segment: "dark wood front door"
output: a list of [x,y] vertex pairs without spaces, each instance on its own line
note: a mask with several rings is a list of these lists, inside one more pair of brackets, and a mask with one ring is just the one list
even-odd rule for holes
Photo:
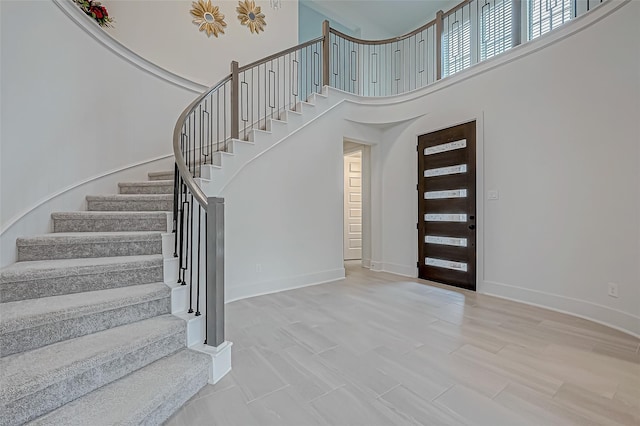
[[476,290],[476,188],[475,145],[476,121],[419,136],[418,141],[418,217],[419,256],[418,265],[420,278],[472,290]]

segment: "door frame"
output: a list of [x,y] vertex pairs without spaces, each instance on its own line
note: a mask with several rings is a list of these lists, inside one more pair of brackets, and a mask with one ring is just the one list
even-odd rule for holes
[[[372,261],[372,219],[372,187],[371,144],[361,141],[344,137],[343,140],[343,146],[342,161],[344,161],[344,156],[358,151],[362,151],[362,166],[361,170],[362,188],[362,256],[361,263],[364,268],[370,269]],[[344,243],[341,248],[342,256],[344,260]],[[344,195],[343,193],[342,211],[344,216]],[[344,239],[344,221],[343,219],[342,234]],[[344,191],[344,172],[342,178],[342,185]],[[340,169],[344,171],[343,165]]]
[[[476,121],[476,293],[484,293],[484,287],[485,267],[484,263],[485,225],[485,202],[484,137],[484,111],[479,111],[465,113],[449,114],[431,114],[427,123],[420,127],[420,131],[416,131],[414,135],[414,144],[412,148],[415,156],[414,161],[415,168],[413,187],[417,192],[418,178],[418,153],[416,148],[418,144],[418,138],[422,135],[446,129],[473,121]],[[413,202],[415,222],[412,226],[414,231],[415,268],[414,277],[418,277],[418,269],[417,264],[419,260],[418,247],[418,230],[416,226],[419,220],[418,215],[418,198],[416,195]],[[460,288],[447,286],[460,291],[470,291]]]
[[[363,219],[362,215],[363,211],[363,189],[362,182],[363,178],[362,165],[363,149],[356,149],[343,154],[344,162],[343,170],[345,175],[344,179],[343,210],[343,257],[345,261],[349,260],[353,261],[357,260],[362,261],[362,241]],[[360,228],[360,248],[350,249],[352,233],[350,227],[353,220],[359,222]],[[356,174],[359,178],[360,182],[359,188],[356,189],[352,186],[350,181],[352,174]],[[360,218],[351,217],[350,209],[356,206],[360,209]],[[352,192],[358,192],[360,196],[360,201],[351,201],[348,195]],[[350,166],[353,164],[358,164],[360,169],[357,171],[352,171]]]

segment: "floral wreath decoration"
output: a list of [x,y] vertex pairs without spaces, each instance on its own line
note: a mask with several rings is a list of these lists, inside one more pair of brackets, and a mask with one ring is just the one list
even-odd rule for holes
[[97,1],[91,0],[73,0],[84,13],[89,16],[97,22],[99,26],[104,27],[113,27],[114,20],[109,15],[105,6],[101,5],[101,3]]

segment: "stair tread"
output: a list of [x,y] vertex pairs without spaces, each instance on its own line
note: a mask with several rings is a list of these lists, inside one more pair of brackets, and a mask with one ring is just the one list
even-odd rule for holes
[[191,381],[206,373],[210,359],[206,355],[185,349],[150,364],[143,368],[71,402],[34,421],[33,425],[114,425],[138,425],[146,419]]
[[110,289],[93,291],[9,302],[0,304],[0,333],[2,334],[35,327],[54,322],[66,320],[97,312],[101,312],[145,302],[170,297],[170,289],[165,283],[150,283]]
[[173,200],[173,194],[110,194],[108,195],[87,195],[86,199],[91,201],[98,200],[102,200],[117,201],[122,200],[124,201],[140,199],[141,200],[163,200]]
[[64,240],[81,243],[83,242],[110,241],[148,241],[161,239],[161,232],[157,231],[126,231],[124,232],[67,232],[43,234],[24,238],[18,238],[16,242],[18,246],[45,244],[54,244]]
[[4,268],[0,269],[0,284],[10,281],[29,281],[38,278],[55,278],[68,275],[70,270],[79,275],[85,272],[95,272],[96,268],[101,272],[105,272],[111,270],[121,270],[135,267],[139,267],[143,265],[162,264],[163,260],[163,255],[156,255],[123,256],[113,257],[79,258],[47,260],[29,261],[17,262]]
[[22,353],[10,355],[0,359],[0,369],[3,375],[3,387],[0,395],[3,402],[16,400],[45,388],[69,376],[87,371],[97,365],[104,364],[119,355],[134,352],[137,348],[144,347],[149,343],[183,330],[186,324],[183,320],[172,315],[164,315],[109,329],[63,341]]
[[118,183],[118,186],[160,186],[173,185],[174,181],[172,180],[155,180],[153,181],[140,181],[122,182]]
[[103,219],[109,219],[120,220],[125,218],[146,219],[155,219],[160,218],[165,219],[169,212],[163,211],[80,211],[76,212],[55,212],[51,214],[52,219],[84,219],[88,218]]

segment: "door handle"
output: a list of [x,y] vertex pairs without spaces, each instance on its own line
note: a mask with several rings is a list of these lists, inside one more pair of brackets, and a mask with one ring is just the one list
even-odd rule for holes
[[471,230],[474,230],[476,226],[473,224],[472,224],[467,227]]

